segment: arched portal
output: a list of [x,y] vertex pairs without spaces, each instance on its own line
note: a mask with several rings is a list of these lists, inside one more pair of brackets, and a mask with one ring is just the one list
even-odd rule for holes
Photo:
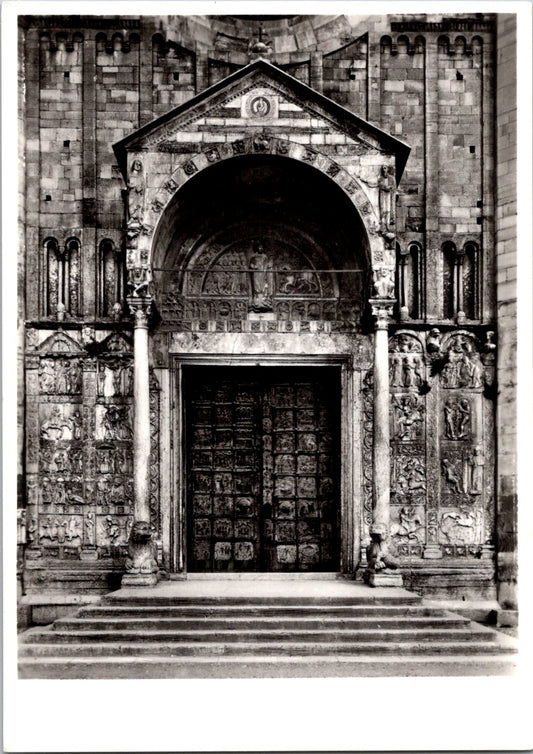
[[153,333],[153,363],[169,368],[158,375],[175,408],[168,441],[172,462],[163,489],[170,489],[169,543],[172,571],[350,571],[362,518],[361,481],[354,491],[354,452],[353,383],[370,364],[370,338],[361,334],[361,318],[371,283],[369,242],[363,223],[350,198],[328,177],[302,162],[274,155],[243,155],[206,168],[175,193],[161,218],[153,238],[153,293],[160,319]]
[[155,297],[163,322],[168,324],[196,320],[221,322],[232,320],[262,319],[304,322],[312,321],[343,322],[351,329],[357,328],[368,293],[369,242],[363,223],[353,204],[338,185],[316,170],[298,161],[274,155],[247,155],[219,163],[203,171],[177,191],[159,223],[153,241],[152,271]]

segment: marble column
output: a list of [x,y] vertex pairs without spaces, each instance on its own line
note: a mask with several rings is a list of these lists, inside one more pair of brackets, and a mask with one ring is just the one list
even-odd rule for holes
[[375,320],[374,347],[374,372],[373,467],[372,471],[373,487],[373,517],[370,532],[372,542],[367,551],[368,570],[365,575],[366,582],[373,586],[386,586],[402,585],[402,578],[397,569],[397,562],[388,549],[388,540],[390,528],[390,469],[391,465],[389,412],[390,402],[388,342],[388,324],[393,311],[393,302],[389,299],[375,299],[370,302],[373,316]]
[[127,301],[130,310],[134,317],[134,416],[133,435],[134,505],[134,521],[129,540],[129,552],[126,562],[126,572],[122,579],[122,586],[137,585],[141,586],[154,585],[158,580],[158,569],[155,557],[155,544],[152,539],[150,520],[150,424],[149,375],[148,336],[148,321],[152,302],[150,297],[130,297]]

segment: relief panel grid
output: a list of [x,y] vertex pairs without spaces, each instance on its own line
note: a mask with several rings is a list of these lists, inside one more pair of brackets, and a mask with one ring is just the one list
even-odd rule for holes
[[260,489],[259,416],[260,404],[257,384],[218,380],[214,376],[191,386],[187,417],[188,484],[189,500],[189,570],[257,570],[259,562],[259,495]]
[[264,570],[268,571],[333,570],[338,567],[338,417],[335,410],[337,395],[317,381],[283,382],[262,373],[249,380],[243,379],[244,372],[240,369],[234,380],[209,378],[191,385],[187,416],[187,434],[189,513],[189,570]]

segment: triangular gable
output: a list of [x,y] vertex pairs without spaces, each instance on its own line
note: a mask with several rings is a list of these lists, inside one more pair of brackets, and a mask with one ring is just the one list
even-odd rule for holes
[[[397,182],[401,177],[410,149],[407,145],[339,105],[315,90],[264,60],[257,60],[210,87],[188,101],[135,131],[114,145],[115,154],[125,178],[127,169],[126,156],[128,151],[172,151],[173,142],[178,150],[180,134],[190,129],[215,130],[223,125],[228,131],[245,127],[286,127],[296,131],[306,129],[312,133],[326,132],[332,138],[345,138],[360,145],[362,150],[379,150],[395,155]],[[269,112],[269,119],[253,112],[253,102],[260,103],[262,93],[275,95],[270,101],[276,112]]]
[[108,336],[98,344],[99,348],[99,352],[107,352],[115,354],[119,353],[124,354],[133,352],[133,344],[131,338],[122,333],[116,332]]
[[61,331],[53,334],[44,340],[39,347],[39,352],[48,354],[75,355],[85,353],[83,348],[73,339],[65,333]]

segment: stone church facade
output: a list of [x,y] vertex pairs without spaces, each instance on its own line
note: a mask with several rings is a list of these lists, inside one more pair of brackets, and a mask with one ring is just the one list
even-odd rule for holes
[[373,539],[382,562],[388,551],[401,568],[388,578],[431,596],[499,599],[503,608],[516,609],[515,379],[516,311],[514,16],[480,15],[207,17],[21,16],[19,29],[20,125],[19,376],[20,434],[19,577],[26,601],[55,603],[107,591],[120,585],[227,572],[339,572],[349,577],[378,576],[366,548]]

